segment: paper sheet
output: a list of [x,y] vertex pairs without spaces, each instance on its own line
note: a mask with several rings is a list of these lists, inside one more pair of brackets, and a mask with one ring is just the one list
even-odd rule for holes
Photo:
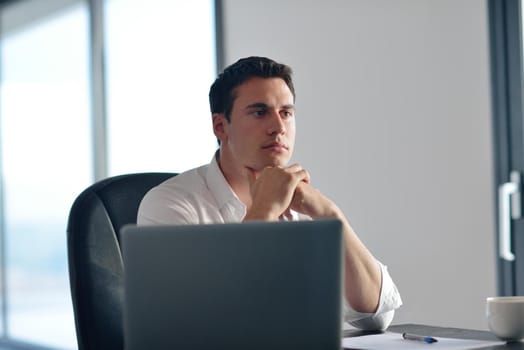
[[505,342],[501,341],[470,340],[464,339],[458,339],[435,337],[439,342],[428,344],[420,341],[408,340],[403,339],[401,333],[386,332],[381,334],[370,335],[348,338],[344,338],[342,343],[344,349],[368,349],[379,350],[383,349],[394,350],[400,350],[421,349],[428,350],[451,349],[457,350],[460,349],[472,349],[505,344]]

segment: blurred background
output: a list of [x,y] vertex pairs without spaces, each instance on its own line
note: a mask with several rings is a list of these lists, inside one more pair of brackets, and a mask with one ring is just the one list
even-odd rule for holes
[[76,349],[75,332],[68,280],[65,230],[69,210],[76,196],[91,183],[107,176],[140,171],[181,171],[209,162],[216,148],[207,98],[209,87],[220,69],[244,56],[264,55],[292,66],[297,94],[297,141],[294,159],[310,171],[313,184],[341,206],[364,243],[390,270],[405,303],[398,311],[394,323],[416,323],[487,330],[484,314],[484,298],[497,294],[496,217],[488,7],[485,0],[74,0],[10,0],[0,5],[0,202],[1,254],[0,334],[6,347]]

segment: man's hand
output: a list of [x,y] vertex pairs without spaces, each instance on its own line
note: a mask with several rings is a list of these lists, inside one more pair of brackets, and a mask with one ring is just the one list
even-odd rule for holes
[[298,184],[309,182],[309,174],[298,163],[285,168],[279,167],[266,167],[257,173],[252,169],[246,167],[246,174],[249,183],[252,200],[252,202],[244,220],[259,220],[270,221],[277,220],[283,215],[285,216],[289,214],[288,210],[293,199]]
[[297,185],[292,201],[291,200],[290,209],[303,214],[310,216],[311,218],[336,217],[338,209],[333,202],[307,182],[302,182]]
[[368,313],[372,313],[376,311],[379,302],[381,286],[381,271],[375,259],[360,240],[339,208],[328,198],[310,185],[310,176],[298,163],[286,168],[276,167],[266,167],[257,173],[252,169],[246,169],[246,173],[249,183],[252,201],[244,220],[275,221],[282,217],[290,218],[291,210],[307,215],[314,219],[328,217],[340,219],[343,227],[345,258],[345,297],[347,301],[356,311]]

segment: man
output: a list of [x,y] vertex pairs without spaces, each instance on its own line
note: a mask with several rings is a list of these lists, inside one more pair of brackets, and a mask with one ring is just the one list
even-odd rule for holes
[[342,222],[345,250],[345,320],[355,326],[364,329],[385,329],[391,322],[396,308],[401,305],[401,298],[386,268],[375,259],[359,239],[342,212],[334,203],[311,185],[308,172],[298,164],[287,165],[292,155],[295,139],[295,92],[289,67],[264,57],[248,57],[238,61],[224,70],[211,86],[209,95],[213,129],[220,146],[210,164],[188,171],[170,179],[151,190],[142,201],[138,215],[138,224],[188,224],[236,222],[254,220],[274,221],[279,220],[303,220],[321,218],[337,218]]

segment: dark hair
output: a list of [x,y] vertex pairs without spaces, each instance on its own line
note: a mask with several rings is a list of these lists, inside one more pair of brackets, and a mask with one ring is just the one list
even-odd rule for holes
[[264,57],[250,56],[252,57],[243,58],[224,69],[211,86],[209,94],[209,98],[211,113],[224,113],[227,120],[230,121],[230,115],[235,98],[234,89],[252,77],[271,78],[280,78],[284,80],[295,98],[295,93],[292,78],[292,69],[287,65],[278,63],[268,58]]

